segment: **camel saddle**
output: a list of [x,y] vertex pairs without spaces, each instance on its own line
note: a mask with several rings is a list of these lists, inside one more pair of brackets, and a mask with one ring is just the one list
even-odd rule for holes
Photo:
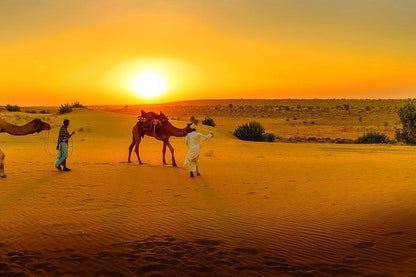
[[137,125],[143,136],[143,132],[148,131],[153,131],[153,134],[156,135],[161,127],[162,126],[168,121],[168,118],[161,111],[159,115],[153,112],[146,112],[142,109],[141,114],[141,115],[137,117],[138,120]]

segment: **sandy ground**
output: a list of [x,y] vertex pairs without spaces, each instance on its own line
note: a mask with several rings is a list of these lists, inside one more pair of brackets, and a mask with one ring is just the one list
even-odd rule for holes
[[[70,130],[77,131],[70,148],[69,166],[74,170],[68,173],[58,172],[53,166],[58,128],[64,116],[50,116],[54,126],[49,135],[44,133],[22,137],[0,134],[0,145],[6,156],[6,179],[0,180],[0,276],[412,276],[416,275],[416,170],[416,148],[403,146],[257,143],[239,141],[227,132],[205,126],[198,128],[202,133],[215,132],[215,138],[204,143],[201,158],[201,176],[191,180],[186,169],[162,165],[161,153],[162,143],[146,136],[141,145],[141,158],[146,164],[127,163],[127,148],[131,140],[131,130],[136,116],[84,110],[65,115],[71,119]],[[186,150],[183,138],[171,138],[178,164],[182,165]],[[176,127],[185,127],[185,121],[171,121]]]

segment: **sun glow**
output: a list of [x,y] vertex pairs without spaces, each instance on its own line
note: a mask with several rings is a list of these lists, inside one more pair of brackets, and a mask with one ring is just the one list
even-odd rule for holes
[[161,73],[157,71],[152,69],[147,69],[149,70],[144,70],[132,76],[130,80],[129,85],[130,89],[139,96],[145,98],[154,98],[160,95],[166,91],[167,87],[167,82],[165,78]]

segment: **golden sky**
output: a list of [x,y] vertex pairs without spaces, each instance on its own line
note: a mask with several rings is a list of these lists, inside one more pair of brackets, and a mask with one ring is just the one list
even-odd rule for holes
[[[0,8],[0,104],[39,105],[57,105],[68,102],[78,101],[84,104],[138,104],[148,102],[165,102],[196,99],[231,98],[416,98],[416,1],[412,0],[183,0],[156,0],[152,1],[118,0],[1,0]],[[156,71],[167,80],[166,92],[153,99],[140,98],[129,85],[131,78],[141,71],[150,69]]]

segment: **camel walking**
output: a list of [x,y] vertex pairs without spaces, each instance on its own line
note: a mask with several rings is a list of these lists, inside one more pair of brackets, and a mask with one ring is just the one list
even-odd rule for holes
[[132,130],[133,136],[133,140],[129,147],[128,163],[132,162],[131,161],[131,152],[135,146],[135,151],[138,158],[139,164],[143,164],[140,158],[139,151],[139,147],[141,140],[145,135],[153,137],[158,140],[161,140],[163,143],[162,153],[163,159],[163,164],[166,164],[165,155],[166,151],[166,147],[168,147],[171,153],[172,157],[172,166],[177,167],[174,155],[174,149],[168,139],[172,136],[179,137],[183,137],[192,131],[190,126],[193,122],[189,123],[185,128],[181,129],[173,126],[170,122],[166,120],[161,125],[157,127],[156,131],[149,129],[144,129],[140,127],[139,123],[135,124]]
[[[22,126],[18,126],[7,122],[1,119],[0,120],[0,133],[4,132],[15,136],[27,135],[29,134],[38,133],[45,130],[50,130],[51,126],[47,123],[44,122],[39,119],[35,119],[28,123]],[[0,175],[1,179],[6,177],[4,170],[4,164],[5,154],[0,150]]]

